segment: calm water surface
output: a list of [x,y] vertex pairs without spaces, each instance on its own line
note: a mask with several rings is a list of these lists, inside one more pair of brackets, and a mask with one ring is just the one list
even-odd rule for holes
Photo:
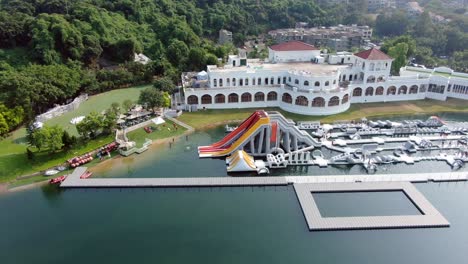
[[[309,232],[292,187],[278,187],[146,189],[77,189],[63,191],[48,187],[33,189],[0,196],[0,263],[223,263],[465,263],[468,255],[468,183],[432,183],[415,185],[426,197],[452,223],[449,228],[318,232]],[[227,176],[223,160],[198,159],[195,154],[197,145],[210,143],[222,136],[222,128],[191,135],[188,141],[182,140],[172,146],[163,145],[160,151],[146,153],[136,159],[120,159],[100,168],[103,177],[202,177]],[[451,171],[444,163],[435,162],[382,168],[381,173],[436,171]],[[339,174],[362,173],[359,167],[322,169],[311,167],[307,168],[294,168],[274,172],[278,175],[293,174]],[[407,204],[395,200],[394,196],[380,196],[375,204],[367,200],[366,205],[377,208],[384,203],[390,204],[398,210],[406,210]],[[323,200],[324,206],[344,205],[333,199]],[[459,120],[461,116],[448,116]]]

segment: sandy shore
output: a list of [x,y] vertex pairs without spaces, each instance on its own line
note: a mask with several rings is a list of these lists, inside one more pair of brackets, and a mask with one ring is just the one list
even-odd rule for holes
[[0,194],[3,193],[9,192],[8,191],[7,186],[9,185],[5,184],[0,184]]
[[[40,181],[42,182],[38,182],[30,184],[20,186],[12,188],[6,188],[5,193],[11,192],[15,192],[22,191],[38,187],[48,184],[48,181]],[[1,194],[1,190],[0,192]]]
[[[112,167],[117,164],[121,164],[127,161],[132,162],[141,154],[133,154],[133,155],[126,157],[119,155],[103,161],[97,164],[92,167],[90,167],[90,171],[97,174],[101,174],[106,171],[107,171]],[[180,135],[173,137],[155,140],[151,144],[146,152],[151,152],[155,151],[160,150],[168,144],[174,141],[175,142],[179,141],[194,132],[192,131],[187,131]]]

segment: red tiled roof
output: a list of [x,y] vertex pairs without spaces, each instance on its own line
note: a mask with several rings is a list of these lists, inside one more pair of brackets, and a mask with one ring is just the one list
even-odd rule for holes
[[299,41],[288,41],[290,42],[286,42],[271,46],[270,49],[277,51],[295,51],[314,50],[318,50],[315,46]]
[[356,53],[354,55],[363,59],[370,60],[389,60],[393,59],[386,54],[378,49],[374,48],[367,50]]

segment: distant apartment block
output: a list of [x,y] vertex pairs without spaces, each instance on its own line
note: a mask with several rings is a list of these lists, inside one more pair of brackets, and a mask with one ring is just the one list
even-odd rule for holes
[[412,0],[395,0],[395,7],[399,9],[405,9],[407,6],[408,2],[412,2]]
[[226,44],[227,43],[232,43],[233,41],[232,32],[229,31],[224,29],[221,29],[219,32],[219,36],[218,43],[222,45]]
[[318,3],[322,5],[326,4],[330,5],[337,4],[348,4],[354,0],[318,0]]
[[[424,8],[420,6],[420,4],[419,3],[415,1],[411,1],[411,2],[406,3],[405,9],[406,13],[409,18],[414,19],[418,18],[423,12],[424,14]],[[451,21],[451,20],[444,17],[440,15],[438,15],[432,12],[428,12],[429,15],[431,19],[434,23],[447,23]]]
[[406,5],[406,12],[409,17],[416,17],[423,13],[424,11],[424,9],[420,6],[418,2],[414,1],[412,2],[408,2]]
[[337,51],[341,51],[350,50],[354,47],[360,47],[372,38],[372,28],[367,26],[347,25],[338,25],[340,26],[328,27],[300,28],[292,28],[272,30],[268,34],[278,43],[296,40],[300,41],[319,47],[330,47]]
[[396,4],[396,1],[394,0],[368,0],[367,3],[368,12],[372,12],[370,13],[376,12],[380,10],[391,8],[394,8]]
[[[392,8],[396,7],[395,6],[397,1],[405,1],[403,0],[367,0],[367,11],[371,13],[373,13],[383,9]],[[318,3],[322,5],[330,5],[343,4],[354,5],[356,1],[354,0],[318,0]]]

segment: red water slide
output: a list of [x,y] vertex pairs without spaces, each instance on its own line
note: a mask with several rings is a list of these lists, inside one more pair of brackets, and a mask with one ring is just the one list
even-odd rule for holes
[[254,124],[259,120],[260,116],[258,112],[256,111],[248,118],[244,121],[233,131],[227,135],[221,140],[220,141],[208,146],[202,146],[198,148],[200,152],[215,151],[222,150],[229,146],[232,142],[233,140],[246,131]]

